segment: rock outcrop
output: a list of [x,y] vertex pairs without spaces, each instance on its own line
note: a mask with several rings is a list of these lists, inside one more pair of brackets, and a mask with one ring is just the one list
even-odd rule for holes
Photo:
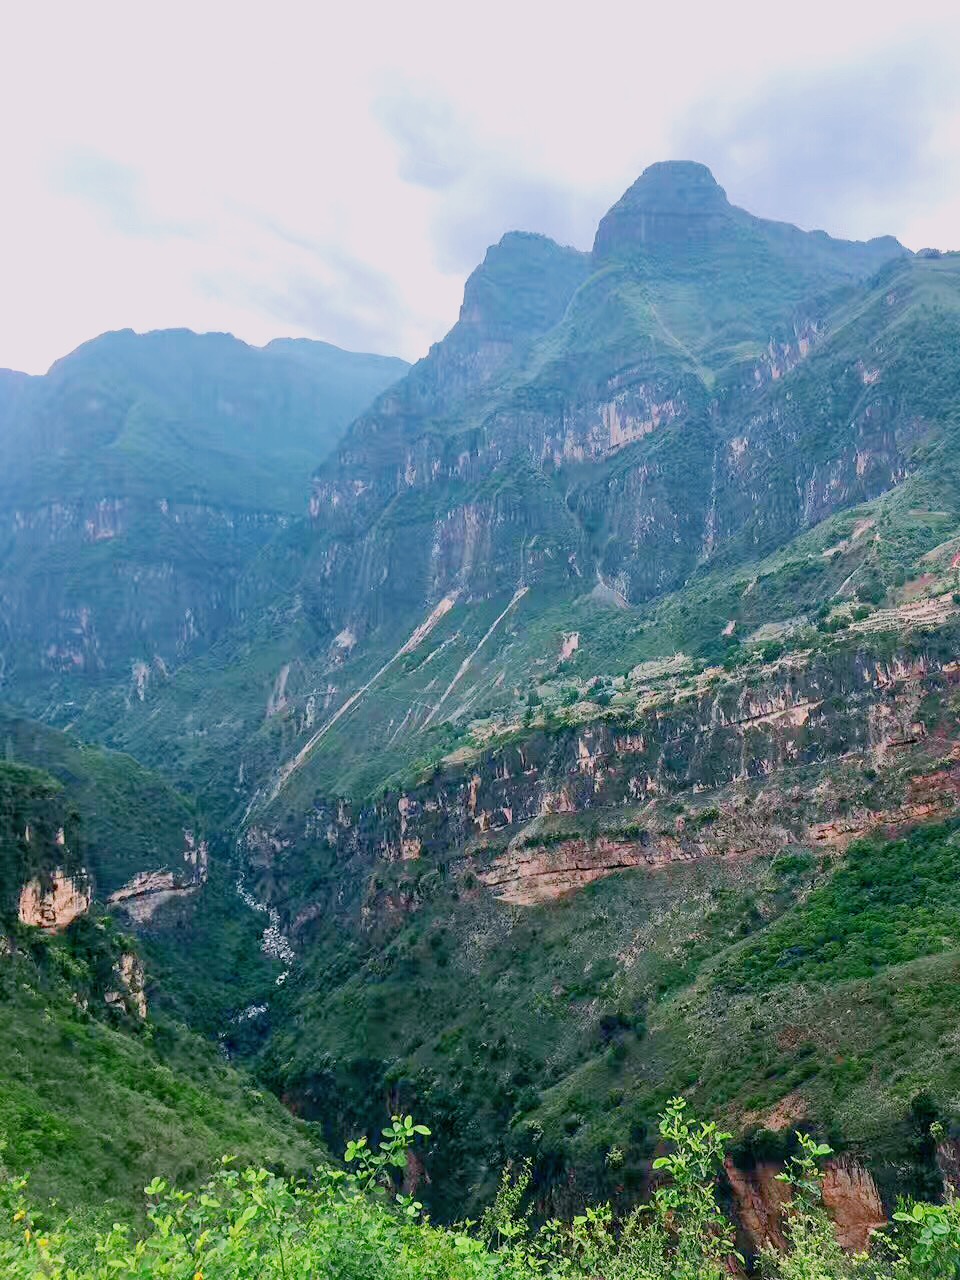
[[829,1161],[825,1167],[822,1190],[824,1204],[834,1221],[840,1243],[852,1252],[865,1250],[872,1232],[887,1224],[887,1217],[876,1183],[868,1171],[856,1159],[840,1157]]
[[[876,658],[853,649],[843,654],[782,659],[748,681],[706,679],[694,688],[669,688],[639,707],[626,724],[612,716],[546,734],[537,730],[449,767],[420,786],[355,811],[344,801],[308,813],[301,830],[250,827],[247,834],[253,873],[274,880],[276,868],[300,842],[321,838],[336,854],[342,873],[337,890],[341,903],[351,896],[344,884],[355,874],[361,884],[379,863],[444,863],[475,877],[508,904],[531,905],[552,899],[624,869],[657,867],[703,859],[745,859],[801,845],[833,854],[873,829],[892,831],[955,814],[960,806],[960,727],[951,718],[932,736],[917,718],[920,701],[945,695],[960,679],[956,664],[930,654]],[[837,783],[822,775],[815,789],[791,783],[794,773],[832,761]],[[882,767],[886,789],[879,798],[864,774]],[[304,903],[290,918],[315,919],[316,910]]]
[[177,898],[188,897],[195,893],[207,880],[209,855],[206,840],[197,839],[193,831],[184,831],[183,868],[165,868],[137,873],[133,878],[108,897],[109,905],[119,907],[138,923],[147,923],[163,904]]
[[123,952],[112,970],[119,986],[107,990],[104,994],[105,1003],[113,1009],[130,1011],[142,1020],[146,1019],[148,1010],[145,988],[145,977],[142,961],[134,952]]
[[[822,1192],[823,1204],[833,1220],[840,1245],[852,1252],[862,1251],[868,1245],[871,1233],[886,1225],[887,1218],[876,1183],[866,1168],[857,1161],[847,1157],[839,1157],[826,1162],[823,1173]],[[783,1212],[790,1199],[789,1187],[778,1179],[782,1166],[762,1161],[748,1169],[740,1169],[728,1158],[724,1166],[731,1191],[737,1219],[752,1252],[758,1252],[768,1244],[784,1250],[786,1243],[783,1228]]]
[[53,933],[62,931],[79,916],[87,912],[92,904],[92,888],[82,877],[73,878],[58,867],[49,877],[32,879],[22,886],[19,902],[19,919],[21,923]]

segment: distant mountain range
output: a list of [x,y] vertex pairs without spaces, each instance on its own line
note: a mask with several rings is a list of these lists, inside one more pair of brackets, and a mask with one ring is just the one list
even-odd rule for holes
[[347,352],[318,341],[278,340],[259,350],[222,333],[198,335],[184,329],[138,334],[127,330],[100,336],[59,361],[42,377],[0,374],[0,445],[5,459],[0,478],[0,659],[5,687],[34,688],[42,708],[64,679],[67,701],[75,701],[71,681],[87,689],[122,678],[158,660],[169,667],[207,647],[233,617],[237,577],[268,539],[305,510],[307,481],[314,465],[334,447],[349,422],[375,395],[402,376],[408,366],[398,359]]

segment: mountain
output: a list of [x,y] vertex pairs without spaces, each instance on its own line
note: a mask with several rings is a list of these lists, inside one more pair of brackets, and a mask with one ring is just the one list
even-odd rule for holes
[[[163,975],[156,998],[208,1033],[232,1017],[226,942],[252,901],[286,960],[281,985],[240,984],[267,1007],[229,1042],[265,1084],[336,1144],[403,1107],[433,1128],[419,1192],[444,1217],[480,1210],[508,1157],[534,1159],[538,1209],[564,1213],[599,1196],[626,1208],[648,1189],[664,1101],[682,1092],[737,1134],[728,1190],[746,1223],[800,1121],[841,1153],[832,1175],[864,1222],[901,1193],[939,1195],[960,1154],[959,1079],[951,1040],[960,949],[956,882],[960,785],[960,469],[960,255],[913,255],[891,237],[855,244],[737,210],[702,165],[652,165],[603,219],[589,254],[525,233],[508,232],[466,282],[460,317],[447,336],[359,413],[311,475],[304,514],[286,517],[231,568],[231,604],[201,636],[133,676],[118,658],[90,691],[81,672],[8,673],[5,694],[157,771],[216,839],[222,873],[172,911],[177,937],[205,961],[186,983],[167,941],[140,930]],[[214,484],[199,453],[196,484]],[[38,627],[50,616],[34,592]]]
[[235,613],[234,583],[258,549],[302,510],[305,479],[360,409],[407,368],[401,360],[345,352],[321,343],[282,341],[257,350],[225,334],[198,335],[182,329],[137,335],[130,330],[102,335],[56,363],[43,378],[6,373],[0,380],[0,431],[5,463],[0,481],[0,655],[3,682],[15,682],[20,696],[46,712],[60,701],[82,704],[101,681],[124,680],[133,697],[153,672],[203,650]]
[[[361,793],[426,754],[443,755],[466,717],[518,705],[543,650],[560,652],[565,616],[539,626],[539,620],[588,597],[602,619],[616,603],[643,607],[714,565],[756,560],[839,509],[881,494],[901,476],[918,422],[912,408],[856,372],[857,352],[870,353],[892,326],[906,333],[931,299],[953,300],[953,261],[916,262],[892,239],[859,246],[757,220],[733,208],[700,165],[653,166],[630,191],[591,256],[563,249],[538,236],[508,234],[467,282],[460,319],[447,337],[353,424],[339,449],[314,476],[309,525],[293,527],[254,564],[244,583],[250,627],[227,636],[211,664],[185,669],[141,718],[125,718],[115,741],[153,760],[173,750],[184,772],[243,810],[271,765],[276,772],[263,792],[303,782],[303,791]],[[622,228],[650,221],[645,206],[702,200],[705,188],[712,213],[705,232],[701,213],[683,215],[692,228],[680,251],[673,236],[634,243]],[[816,398],[821,376],[832,386],[809,429],[786,376],[793,372]],[[891,309],[882,283],[863,293],[849,282],[878,270],[903,274],[899,302]],[[428,667],[399,652],[421,625],[443,645]],[[193,730],[203,729],[203,756],[178,730],[188,706]],[[514,641],[504,669],[504,650],[517,618],[537,653]],[[923,377],[912,378],[909,394],[925,395]],[[369,741],[389,744],[371,756]]]
[[[0,1131],[4,1136],[4,1166],[33,1171],[33,1192],[105,1223],[127,1216],[152,1176],[192,1177],[213,1171],[226,1150],[304,1173],[324,1152],[311,1128],[293,1121],[276,1100],[264,1096],[205,1039],[188,1029],[169,1005],[174,973],[204,962],[205,954],[184,931],[181,912],[201,895],[211,895],[221,875],[189,806],[161,779],[127,758],[104,750],[0,710],[0,938],[0,1032],[10,1049],[0,1065]],[[244,949],[228,962],[233,1012],[242,1006],[260,959],[269,971],[262,985],[272,987],[277,969],[260,955],[257,931],[249,911]],[[219,929],[220,959],[226,961],[237,926]],[[217,983],[205,985],[204,998],[211,1011],[218,1006]]]

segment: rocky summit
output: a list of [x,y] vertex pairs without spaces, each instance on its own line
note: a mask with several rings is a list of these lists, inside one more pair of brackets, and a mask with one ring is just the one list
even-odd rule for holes
[[[589,253],[525,232],[508,231],[467,280],[459,319],[416,365],[290,341],[253,349],[223,334],[104,334],[35,379],[0,376],[0,668],[2,965],[17,964],[22,1016],[40,1044],[39,992],[56,990],[64,1028],[78,1006],[134,1050],[144,1081],[171,1055],[203,1078],[205,1039],[217,1039],[217,1106],[243,1097],[244,1149],[256,1149],[266,1127],[288,1167],[401,1111],[424,1117],[433,1133],[407,1179],[439,1219],[482,1211],[507,1160],[532,1160],[537,1214],[568,1214],[600,1198],[624,1212],[649,1193],[666,1101],[681,1093],[733,1133],[724,1190],[747,1253],[779,1240],[776,1176],[802,1127],[833,1146],[824,1188],[844,1244],[858,1249],[904,1194],[938,1198],[960,1164],[955,1008],[960,988],[960,254],[911,253],[892,236],[856,243],[757,217],[733,205],[706,167],[686,161],[650,165],[600,222]],[[71,1138],[50,1190],[83,1200]],[[182,1145],[168,1136],[157,1147],[169,1170],[183,1174]],[[271,1129],[234,1067],[255,1075]],[[13,1094],[26,1115],[31,1087],[20,1074]],[[143,1022],[168,1029],[145,1043]]]

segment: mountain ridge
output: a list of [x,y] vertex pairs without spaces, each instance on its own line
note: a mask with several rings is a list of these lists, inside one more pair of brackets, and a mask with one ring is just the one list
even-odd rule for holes
[[[231,571],[229,607],[196,645],[172,626],[166,647],[130,670],[132,631],[94,683],[79,663],[25,685],[8,662],[5,692],[162,772],[204,817],[288,960],[284,980],[230,1039],[273,1090],[337,1141],[408,1106],[434,1126],[425,1194],[443,1215],[481,1208],[505,1159],[532,1157],[543,1171],[537,1206],[548,1215],[606,1195],[627,1209],[648,1185],[664,1091],[688,1094],[735,1129],[746,1150],[788,1151],[778,1116],[800,1117],[873,1170],[887,1202],[934,1173],[927,1150],[905,1157],[916,1097],[929,1090],[952,1142],[958,1081],[949,1049],[960,942],[952,880],[960,799],[957,605],[960,600],[960,258],[913,255],[891,237],[857,244],[754,217],[733,207],[705,168],[668,166],[642,176],[606,216],[589,255],[531,233],[507,233],[468,278],[458,321],[421,361],[364,405],[305,485],[306,512],[289,510]],[[210,958],[234,917],[207,887],[177,906],[183,944]],[[166,970],[175,1007],[202,1021],[205,990],[224,998],[212,958],[202,983]],[[192,566],[180,560],[156,591],[157,609],[168,608]],[[907,1045],[901,1031],[910,1001],[926,1011]],[[196,586],[208,608],[222,573]],[[103,578],[84,585],[97,613]]]
[[[826,317],[851,287],[846,266],[835,281],[836,304],[815,296],[799,316],[790,297],[778,303],[780,319],[771,327],[745,303],[718,301],[723,336],[718,344],[712,278],[692,307],[690,283],[666,272],[660,285],[632,268],[606,264],[591,275],[586,257],[537,236],[509,233],[469,278],[460,319],[446,338],[352,425],[336,455],[314,475],[308,526],[290,528],[254,567],[247,612],[263,607],[262,583],[284,581],[297,604],[287,616],[307,626],[308,657],[296,640],[274,670],[285,669],[285,698],[296,700],[303,725],[313,724],[320,693],[311,666],[331,685],[356,666],[359,687],[451,592],[461,603],[503,597],[491,623],[523,581],[544,591],[580,594],[598,584],[636,605],[676,587],[707,558],[724,550],[719,464],[737,484],[741,463],[726,454],[735,427],[719,429],[721,416],[755,412],[758,396],[778,415],[781,380],[816,350]],[[636,521],[634,487],[641,475],[647,512],[641,541],[618,537],[618,521]],[[865,497],[887,483],[880,474],[853,475],[855,456],[847,452],[854,490]],[[552,302],[544,303],[543,270],[563,264]],[[913,259],[894,240],[886,271]],[[363,660],[369,627],[384,633]],[[822,285],[822,261],[812,267],[812,286]],[[790,518],[796,533],[808,518],[802,511]],[[479,653],[482,658],[499,642],[496,632]],[[768,548],[790,531],[765,535]],[[793,466],[806,469],[811,463],[798,453]],[[350,682],[331,707],[350,694]]]
[[203,650],[236,612],[232,585],[260,546],[302,512],[308,473],[363,405],[407,367],[403,362],[322,348],[254,348],[226,334],[197,335],[183,328],[140,335],[129,329],[99,336],[55,363],[47,376],[12,379],[12,393],[0,399],[0,434],[7,462],[0,477],[0,526],[4,538],[0,570],[0,650],[7,686],[16,672],[35,688],[34,711],[48,708],[50,691],[72,675],[93,690],[101,680],[121,679],[135,698],[151,670],[170,668],[188,652]]

